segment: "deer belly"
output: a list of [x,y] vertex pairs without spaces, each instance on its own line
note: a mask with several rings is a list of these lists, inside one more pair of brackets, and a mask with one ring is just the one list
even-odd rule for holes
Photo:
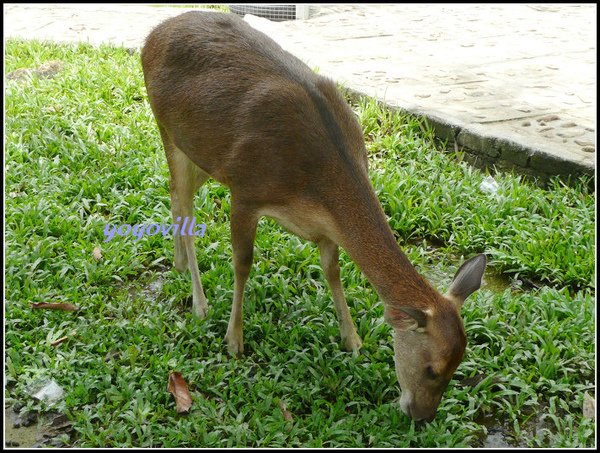
[[292,206],[286,206],[268,207],[261,209],[260,214],[272,218],[278,223],[286,229],[302,238],[315,242],[324,237],[330,237],[333,232],[333,224],[328,214],[323,210],[316,206],[312,206],[305,204],[296,204]]

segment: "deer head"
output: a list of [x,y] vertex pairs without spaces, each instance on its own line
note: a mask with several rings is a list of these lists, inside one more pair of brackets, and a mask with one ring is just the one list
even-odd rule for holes
[[433,419],[443,393],[462,359],[467,343],[462,320],[460,316],[460,309],[466,298],[480,287],[486,264],[486,257],[482,253],[466,261],[457,272],[446,294],[438,296],[427,308],[421,309],[406,305],[386,305],[385,318],[394,330],[394,347],[396,372],[402,392],[400,403],[402,411],[412,419],[429,421]]

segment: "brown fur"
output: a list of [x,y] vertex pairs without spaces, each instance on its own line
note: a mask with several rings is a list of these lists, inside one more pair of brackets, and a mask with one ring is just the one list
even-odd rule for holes
[[[142,62],[149,99],[161,132],[171,173],[172,216],[191,214],[195,190],[210,176],[229,187],[232,194],[231,225],[235,275],[234,302],[226,339],[231,353],[240,354],[243,350],[242,327],[243,290],[253,259],[253,244],[258,219],[263,215],[271,216],[292,231],[319,244],[325,274],[332,290],[345,348],[357,350],[361,345],[346,304],[339,278],[338,245],[344,248],[374,286],[386,305],[386,317],[398,333],[413,327],[402,306],[431,312],[419,316],[427,325],[421,345],[431,344],[422,354],[419,367],[431,358],[445,374],[454,372],[464,350],[464,333],[457,309],[446,299],[418,274],[398,246],[368,177],[366,152],[361,128],[354,114],[331,80],[313,73],[307,66],[264,35],[233,15],[208,12],[189,12],[163,22],[149,35],[142,52]],[[175,238],[175,264],[179,270],[188,266],[192,274],[195,314],[204,316],[208,307],[202,288],[196,263],[193,238]],[[448,360],[439,359],[437,349],[443,350]],[[429,414],[432,404],[420,412]],[[431,401],[440,401],[436,392]]]

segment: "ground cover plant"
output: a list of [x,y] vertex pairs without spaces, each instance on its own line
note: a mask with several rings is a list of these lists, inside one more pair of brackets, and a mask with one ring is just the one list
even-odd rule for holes
[[[376,294],[354,264],[342,253],[342,281],[363,347],[359,356],[341,351],[333,304],[319,264],[317,247],[295,237],[265,218],[260,222],[252,271],[246,289],[244,336],[246,352],[239,361],[228,357],[224,340],[233,292],[228,190],[213,181],[204,185],[196,198],[196,218],[207,226],[205,235],[196,241],[198,259],[210,311],[205,320],[197,320],[190,314],[190,273],[181,274],[172,269],[172,236],[116,237],[105,244],[105,224],[170,224],[168,170],[155,123],[146,98],[138,52],[120,48],[49,44],[10,40],[6,44],[6,73],[59,60],[61,69],[50,78],[34,72],[6,80],[5,397],[31,411],[47,411],[49,407],[31,398],[32,388],[51,378],[65,390],[65,397],[53,409],[65,413],[74,426],[73,434],[63,439],[68,445],[86,447],[277,447],[458,447],[487,445],[486,432],[501,431],[508,446],[594,446],[594,421],[582,416],[584,393],[595,393],[594,347],[594,197],[586,180],[570,188],[556,182],[546,191],[511,174],[494,175],[500,187],[496,195],[479,190],[485,174],[461,162],[459,153],[444,153],[423,121],[387,109],[366,98],[352,104],[363,125],[369,153],[371,177],[398,240],[413,264],[444,290],[463,258],[485,251],[490,261],[486,285],[469,299],[462,310],[469,342],[464,360],[445,394],[434,422],[420,426],[401,413],[392,353],[391,330],[383,321],[383,308]],[[180,371],[192,392],[193,405],[188,415],[178,415],[167,385],[170,371]],[[71,303],[82,309],[74,312],[31,309],[32,302]],[[492,285],[499,275],[505,286]]]

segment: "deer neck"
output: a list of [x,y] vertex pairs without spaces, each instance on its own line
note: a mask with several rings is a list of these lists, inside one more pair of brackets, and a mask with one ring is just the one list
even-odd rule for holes
[[334,209],[334,216],[338,229],[337,241],[359,267],[373,286],[385,304],[397,304],[425,309],[437,298],[438,293],[415,269],[398,245],[375,193],[369,184],[368,190],[358,192],[352,199],[346,198],[337,203]]

